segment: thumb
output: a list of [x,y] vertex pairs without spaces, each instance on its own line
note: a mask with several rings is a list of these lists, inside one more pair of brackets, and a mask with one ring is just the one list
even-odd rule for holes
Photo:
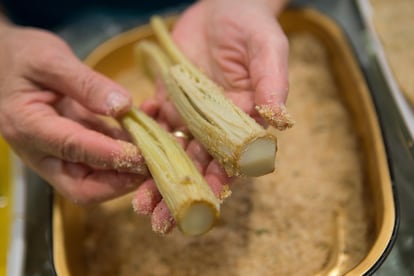
[[69,51],[64,51],[56,53],[48,53],[48,57],[39,57],[31,64],[30,71],[30,79],[43,87],[73,98],[86,108],[98,114],[108,115],[116,117],[127,111],[132,104],[132,98],[128,91],[108,78],[94,71],[79,60],[74,54]]
[[254,91],[255,91],[254,98],[256,110],[269,124],[281,130],[291,127],[294,123],[287,111],[285,107],[288,91],[288,64],[289,46],[287,38],[279,26],[273,22],[273,24],[264,24],[263,32],[258,33],[251,37],[249,44],[249,57],[250,59],[249,70]]

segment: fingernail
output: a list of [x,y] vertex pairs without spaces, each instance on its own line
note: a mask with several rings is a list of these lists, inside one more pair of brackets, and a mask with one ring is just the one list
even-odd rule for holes
[[108,115],[113,116],[117,115],[120,111],[127,108],[130,104],[130,98],[126,96],[119,92],[113,91],[115,92],[110,92],[107,98],[108,114]]

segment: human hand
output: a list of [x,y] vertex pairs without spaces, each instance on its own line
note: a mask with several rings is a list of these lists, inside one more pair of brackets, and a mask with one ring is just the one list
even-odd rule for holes
[[[205,0],[198,2],[185,11],[179,19],[173,29],[173,38],[184,53],[210,77],[224,88],[227,95],[239,106],[259,122],[265,125],[269,124],[279,129],[283,129],[292,126],[292,122],[284,106],[288,90],[288,42],[275,17],[278,12],[282,9],[283,1],[219,0]],[[135,195],[134,206],[137,213],[146,214],[153,212],[153,225],[162,232],[168,232],[174,224],[173,220],[153,183],[149,183],[140,187]],[[230,181],[221,167],[211,158],[197,141],[185,141],[187,152],[204,175],[216,196],[220,196],[224,184]],[[141,107],[155,117],[170,131],[182,129],[184,125],[171,102],[167,101],[166,93],[161,86],[155,99],[145,102]]]
[[293,123],[285,109],[285,103],[288,92],[288,40],[277,21],[276,17],[283,7],[285,0],[205,0],[199,2],[189,9],[178,21],[173,30],[173,36],[178,45],[185,54],[212,79],[223,87],[228,97],[250,115],[264,125],[269,124],[281,130],[291,127]]
[[0,132],[24,162],[62,194],[73,201],[82,204],[98,202],[121,195],[135,189],[147,176],[146,167],[138,149],[133,145],[124,141],[126,135],[117,128],[111,127],[96,115],[119,116],[131,106],[132,102],[128,92],[110,80],[94,72],[78,60],[66,44],[55,35],[41,30],[5,25],[0,25]]

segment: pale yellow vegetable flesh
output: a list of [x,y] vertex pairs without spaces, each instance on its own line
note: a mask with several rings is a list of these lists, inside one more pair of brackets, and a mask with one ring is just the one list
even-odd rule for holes
[[239,161],[240,171],[244,172],[244,174],[252,177],[264,175],[268,173],[273,171],[275,166],[275,161],[276,143],[271,139],[267,139],[263,138],[261,139],[257,139],[247,144],[241,153]]

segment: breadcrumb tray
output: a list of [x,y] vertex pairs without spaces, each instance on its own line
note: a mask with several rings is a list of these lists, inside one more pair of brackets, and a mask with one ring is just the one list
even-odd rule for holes
[[[239,180],[231,186],[234,194],[222,205],[222,216],[217,226],[205,236],[193,238],[183,237],[178,231],[164,238],[151,232],[149,220],[134,215],[130,203],[131,195],[88,209],[77,206],[60,197],[55,200],[53,216],[53,255],[56,272],[60,275],[362,275],[371,271],[383,257],[393,237],[396,221],[395,203],[384,143],[370,93],[347,40],[338,26],[327,17],[311,9],[299,9],[283,12],[280,21],[290,40],[290,89],[288,108],[298,123],[290,130],[277,133],[279,150],[276,161],[277,170],[273,173],[259,178]],[[151,96],[155,86],[136,65],[133,56],[133,46],[138,40],[154,38],[150,26],[144,25],[117,36],[98,47],[85,59],[86,64],[120,83],[132,92],[137,103]]]

